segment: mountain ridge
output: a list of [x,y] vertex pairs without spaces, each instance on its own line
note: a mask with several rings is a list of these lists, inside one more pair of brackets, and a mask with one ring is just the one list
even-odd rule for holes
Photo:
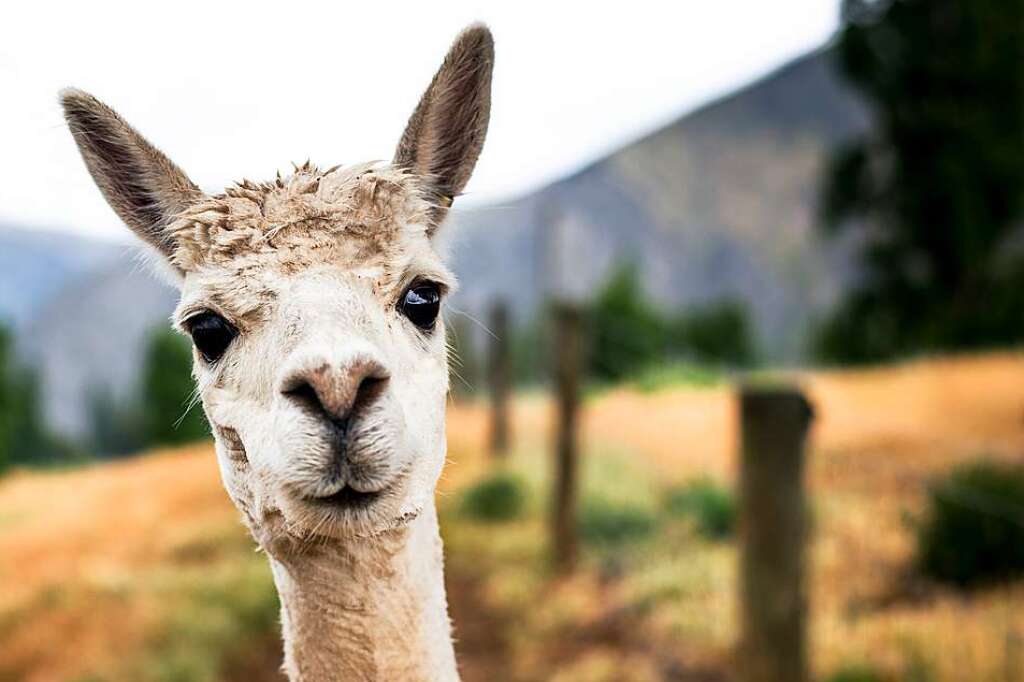
[[[555,182],[494,205],[456,210],[441,237],[462,287],[451,302],[451,310],[482,319],[495,299],[507,299],[518,322],[529,321],[549,298],[587,299],[621,262],[636,262],[646,290],[659,305],[672,309],[736,298],[747,305],[763,358],[775,364],[801,361],[811,329],[857,276],[850,240],[826,240],[815,227],[820,175],[830,151],[871,127],[869,111],[832,70],[828,47],[790,61],[746,86],[686,113]],[[52,278],[60,284],[29,307],[38,313],[17,325],[23,355],[43,376],[47,418],[63,432],[81,436],[88,422],[88,394],[99,386],[120,397],[130,396],[138,376],[147,326],[164,323],[176,298],[172,289],[109,254],[86,265],[72,263]],[[88,369],[75,369],[88,356]],[[4,313],[4,298],[0,295],[0,319]]]

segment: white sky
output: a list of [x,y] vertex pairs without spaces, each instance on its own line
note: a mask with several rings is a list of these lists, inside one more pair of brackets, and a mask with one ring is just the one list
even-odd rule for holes
[[836,27],[838,0],[758,0],[583,2],[373,2],[199,2],[35,2],[7,2],[0,28],[0,223],[70,230],[95,236],[121,238],[127,233],[94,187],[62,123],[55,92],[66,84],[83,88],[104,99],[181,166],[201,188],[214,191],[243,176],[259,181],[308,158],[323,166],[389,158],[405,122],[459,28],[474,20],[487,21],[496,37],[496,58],[491,125],[487,143],[463,204],[503,200],[554,180],[714,97],[750,81],[827,40]]

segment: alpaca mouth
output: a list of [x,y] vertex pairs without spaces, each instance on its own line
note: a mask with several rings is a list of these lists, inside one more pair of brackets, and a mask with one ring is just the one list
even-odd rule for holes
[[364,492],[356,490],[350,486],[345,486],[336,492],[326,496],[307,498],[310,501],[319,504],[336,508],[348,509],[363,508],[372,504],[382,496],[383,491]]

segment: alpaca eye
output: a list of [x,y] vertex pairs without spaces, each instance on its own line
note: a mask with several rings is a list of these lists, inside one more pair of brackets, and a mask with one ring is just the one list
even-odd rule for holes
[[432,330],[439,312],[441,296],[439,288],[436,284],[427,282],[417,284],[407,289],[398,306],[400,312],[418,327],[424,330]]
[[204,312],[188,321],[187,327],[197,349],[206,362],[214,363],[223,355],[231,341],[237,336],[237,330],[221,316],[211,312]]

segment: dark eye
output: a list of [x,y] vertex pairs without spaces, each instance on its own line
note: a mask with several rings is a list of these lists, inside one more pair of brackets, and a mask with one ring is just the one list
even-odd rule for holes
[[222,356],[231,342],[237,335],[237,330],[226,320],[218,314],[210,312],[204,312],[190,319],[187,324],[187,328],[197,349],[206,362],[214,363]]
[[406,291],[401,300],[398,307],[399,311],[418,327],[424,330],[432,330],[439,312],[441,296],[438,285],[428,282],[415,284]]

